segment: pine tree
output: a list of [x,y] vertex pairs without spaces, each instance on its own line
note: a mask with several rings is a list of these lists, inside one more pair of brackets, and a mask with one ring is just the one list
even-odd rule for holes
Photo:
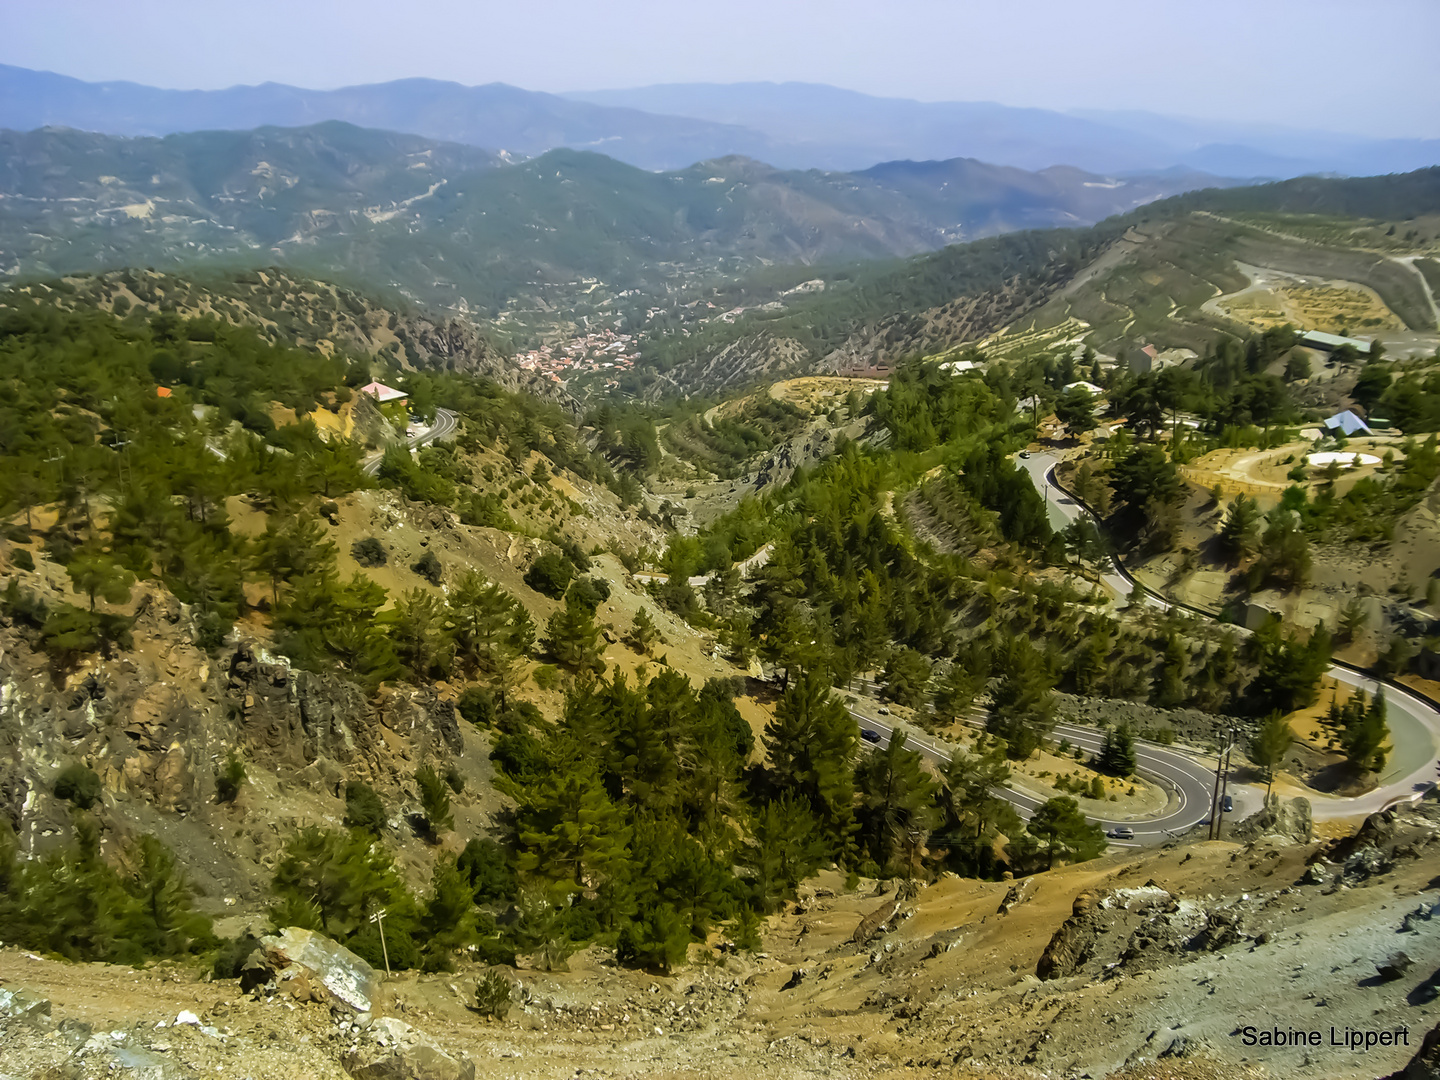
[[475,1011],[488,1019],[499,1021],[505,1019],[510,1009],[512,993],[511,984],[504,976],[497,971],[491,970],[484,973],[477,982],[475,994]]
[[427,678],[432,672],[448,670],[454,651],[454,643],[446,627],[446,612],[444,602],[433,593],[422,589],[413,589],[398,597],[387,618],[390,625],[390,635],[398,656],[412,677]]
[[271,916],[278,926],[291,925],[291,916],[311,911],[317,928],[340,941],[365,926],[370,913],[383,909],[394,919],[397,931],[414,920],[413,902],[385,849],[362,830],[345,833],[308,827],[299,831],[287,841],[271,885],[279,901]]
[[1111,624],[1106,619],[1095,619],[1092,624],[1092,630],[1085,643],[1076,655],[1073,671],[1077,691],[1083,695],[1095,695],[1108,683],[1111,654],[1115,648]]
[[896,727],[885,749],[872,754],[858,766],[855,779],[861,793],[860,807],[861,831],[873,860],[883,869],[889,865],[898,845],[913,833],[926,834],[934,823],[934,797],[938,788],[925,769],[921,755],[917,751],[905,749],[906,734]]
[[1098,825],[1090,824],[1079,810],[1078,803],[1072,798],[1062,796],[1048,800],[1037,809],[1027,825],[1028,832],[1044,845],[1048,868],[1053,867],[1057,855],[1081,861],[1097,857],[1107,846],[1103,831]]
[[234,802],[246,777],[245,765],[233,747],[227,755],[224,765],[216,769],[216,802],[227,803]]
[[1358,598],[1354,598],[1343,607],[1338,616],[1337,636],[1346,642],[1354,642],[1364,629],[1368,620],[1368,614],[1362,601]]
[[1295,738],[1293,730],[1283,714],[1274,710],[1264,720],[1250,744],[1250,758],[1260,767],[1265,770],[1267,781],[1266,797],[1268,801],[1276,770],[1293,744]]
[[336,547],[327,537],[324,526],[309,514],[291,518],[271,516],[266,519],[266,532],[253,541],[252,565],[267,576],[272,584],[272,604],[279,606],[279,588],[282,583],[333,567]]
[[471,568],[465,572],[452,590],[448,600],[455,641],[463,656],[496,687],[502,706],[517,677],[517,666],[520,660],[534,645],[535,635],[533,622],[524,607],[511,595]]
[[1133,736],[1126,724],[1116,728],[1107,729],[1096,765],[1100,771],[1115,777],[1128,777],[1134,774],[1136,767],[1136,755]]
[[209,945],[215,942],[209,919],[194,911],[190,901],[195,891],[169,849],[155,837],[144,834],[130,846],[127,860],[133,868],[125,883],[126,890],[135,901],[126,914],[123,936],[145,956],[176,956],[188,953],[197,946]]
[[455,859],[442,858],[437,861],[432,875],[431,894],[425,904],[419,923],[425,939],[426,970],[452,970],[454,952],[474,941],[476,936],[474,897],[469,879],[458,867]]
[[1180,634],[1172,633],[1167,636],[1161,664],[1160,676],[1154,688],[1153,701],[1162,708],[1174,708],[1184,703],[1189,696],[1187,682],[1189,649]]
[[610,723],[610,738],[606,762],[608,774],[616,778],[610,787],[620,789],[625,800],[639,808],[658,813],[670,813],[681,800],[679,760],[675,751],[690,717],[683,715],[694,707],[687,680],[674,671],[668,671],[631,691],[623,674],[617,673],[598,695]]
[[95,611],[97,596],[112,604],[123,604],[129,600],[135,577],[133,573],[116,564],[112,558],[95,551],[76,555],[65,568],[75,588],[88,597],[90,613]]
[[765,804],[755,815],[749,843],[742,849],[740,861],[748,870],[756,902],[766,911],[773,911],[778,902],[793,895],[795,885],[819,868],[826,846],[820,835],[819,825],[807,802],[796,795],[788,794]]
[[748,904],[741,906],[736,915],[727,926],[727,934],[734,947],[742,952],[755,953],[763,947],[763,924],[758,914]]
[[1067,434],[1074,437],[1095,427],[1094,400],[1090,392],[1080,385],[1066,391],[1055,403],[1055,417],[1066,429]]
[[1001,833],[1014,839],[1023,832],[1022,823],[1010,804],[998,792],[1008,784],[1011,774],[1004,748],[997,746],[987,750],[977,747],[975,753],[955,752],[946,764],[941,802],[946,812],[946,842],[958,855],[966,868],[976,872],[987,864],[994,841]]
[[1261,515],[1257,500],[1241,493],[1228,504],[1220,532],[1220,543],[1222,548],[1232,560],[1240,560],[1255,554],[1258,546]]
[[457,868],[468,880],[476,904],[486,904],[513,899],[516,893],[515,875],[505,850],[495,840],[471,837],[457,860]]
[[777,789],[801,796],[812,808],[836,851],[846,846],[855,828],[853,817],[854,777],[853,762],[859,741],[859,729],[854,719],[832,695],[822,676],[813,671],[807,671],[789,684],[763,734]]
[[1279,620],[1271,620],[1254,632],[1248,645],[1259,669],[1248,690],[1262,709],[1289,712],[1312,703],[1316,699],[1318,682],[1328,666],[1331,649],[1331,637],[1322,625],[1314,629],[1309,640],[1304,642],[1283,633]]
[[885,695],[891,701],[910,708],[919,708],[926,700],[931,673],[929,661],[919,651],[909,648],[900,648],[892,651],[881,678]]
[[1026,638],[1021,638],[1006,670],[994,692],[986,731],[1006,741],[1008,755],[1014,760],[1024,760],[1040,749],[1054,724],[1054,710],[1053,683],[1043,660]]
[[359,781],[350,781],[345,788],[346,812],[343,822],[347,827],[363,829],[377,836],[386,825],[386,816],[383,804],[376,793],[369,785]]
[[732,879],[727,870],[713,862],[697,842],[687,837],[673,847],[663,865],[658,882],[658,892],[662,899],[675,910],[688,930],[692,940],[704,942],[710,928],[721,916],[728,905],[728,888]]
[[574,672],[597,672],[605,670],[600,654],[600,631],[594,622],[593,613],[580,604],[567,600],[565,606],[553,614],[548,621],[543,645],[555,662]]
[[1363,693],[1359,692],[1351,701],[1352,708],[1347,708],[1341,743],[1348,764],[1357,772],[1382,773],[1388,755],[1386,745],[1389,739],[1384,695],[1382,689],[1366,705]]
[[442,834],[454,828],[453,814],[451,808],[451,791],[444,778],[434,769],[427,765],[416,770],[415,778],[427,831],[431,843],[439,843]]
[[624,871],[631,832],[622,813],[607,796],[594,770],[579,763],[563,772],[553,772],[519,795],[521,804],[517,809],[517,830],[520,847],[517,865],[521,872],[547,879],[562,893],[585,891]]
[[638,919],[623,929],[616,946],[616,956],[621,962],[669,974],[684,962],[691,938],[689,930],[680,914],[668,904],[653,906]]
[[957,660],[943,678],[934,696],[934,707],[936,715],[942,722],[952,723],[968,716],[976,698],[985,685],[985,672]]
[[1261,561],[1264,579],[1281,581],[1287,589],[1301,586],[1308,581],[1312,560],[1308,541],[1299,514],[1280,505],[1267,516],[1267,524],[1261,539]]
[[627,640],[635,650],[643,655],[649,655],[651,645],[659,640],[659,632],[645,608],[641,607],[635,615]]

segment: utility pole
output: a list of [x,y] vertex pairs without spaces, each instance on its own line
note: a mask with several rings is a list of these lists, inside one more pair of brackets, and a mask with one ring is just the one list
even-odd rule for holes
[[1212,840],[1218,838],[1218,820],[1222,779],[1225,760],[1229,750],[1230,731],[1226,730],[1224,743],[1220,748],[1217,754],[1217,761],[1210,819],[1208,823],[1207,839]]

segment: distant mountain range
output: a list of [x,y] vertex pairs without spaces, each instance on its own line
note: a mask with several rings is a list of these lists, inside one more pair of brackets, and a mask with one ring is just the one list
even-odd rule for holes
[[851,169],[879,160],[967,157],[1034,170],[1061,163],[1102,173],[1150,172],[1174,168],[1228,176],[1282,178],[1317,173],[1372,175],[1408,171],[1440,163],[1440,140],[1387,140],[1261,125],[1224,124],[1131,111],[1065,113],[980,102],[924,102],[876,97],[824,85],[797,83],[745,83],[737,84],[676,84],[571,94],[570,99],[600,105],[670,113],[762,132],[778,149],[767,159],[778,165],[804,165]]
[[1379,140],[1329,133],[1184,120],[1140,112],[1065,113],[981,103],[930,103],[873,97],[828,86],[795,83],[687,84],[557,95],[528,91],[501,84],[470,87],[420,78],[320,92],[273,83],[211,91],[162,90],[126,82],[88,83],[65,76],[0,65],[0,127],[23,131],[51,125],[119,135],[160,135],[203,130],[245,130],[266,126],[296,127],[333,119],[531,158],[560,147],[593,150],[649,170],[679,169],[698,162],[737,154],[787,169],[861,170],[885,161],[969,158],[1033,171],[1061,164],[1109,175],[1170,170],[1248,177],[1283,177],[1322,172],[1367,175],[1406,171],[1440,162],[1440,140]]
[[914,254],[964,240],[1029,228],[1088,224],[1184,190],[1220,183],[1213,178],[1180,173],[1118,180],[1063,167],[1031,172],[968,160],[890,163],[856,173],[785,171],[734,155],[670,172],[649,172],[599,154],[560,149],[511,165],[490,151],[331,121],[309,126],[128,138],[56,128],[0,133],[0,279],[146,265],[167,270],[207,263],[231,267],[280,264],[370,288],[393,287],[427,303],[497,312],[514,298],[597,279],[612,289],[669,287],[677,278],[732,272],[774,263],[806,264]]

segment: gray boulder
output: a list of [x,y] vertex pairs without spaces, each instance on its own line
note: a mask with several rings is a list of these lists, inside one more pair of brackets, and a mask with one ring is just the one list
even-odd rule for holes
[[277,934],[260,938],[260,947],[247,963],[247,974],[267,970],[279,988],[285,990],[298,1000],[310,1000],[360,1013],[370,1013],[380,992],[380,981],[376,972],[367,962],[322,934],[291,926]]
[[24,990],[12,990],[0,988],[0,1018],[17,1020],[30,1026],[47,1030],[53,1026],[50,1001],[36,996]]

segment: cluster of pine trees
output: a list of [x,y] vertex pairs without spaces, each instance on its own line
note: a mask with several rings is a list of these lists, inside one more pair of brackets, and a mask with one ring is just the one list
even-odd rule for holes
[[[739,946],[754,948],[760,917],[793,896],[800,881],[831,864],[855,874],[925,876],[942,867],[990,875],[1006,865],[1032,870],[1100,854],[1106,842],[1069,797],[1049,801],[1025,825],[996,791],[1010,778],[1004,742],[983,739],[932,773],[900,733],[871,754],[862,754],[858,725],[816,672],[796,671],[760,739],[765,761],[756,764],[754,733],[735,707],[729,682],[713,679],[698,690],[672,669],[632,683],[621,673],[574,690],[554,724],[521,702],[490,711],[498,786],[514,801],[492,838],[471,838],[460,857],[440,857],[426,897],[408,893],[380,839],[385,815],[363,784],[347,792],[349,832],[306,829],[290,839],[275,875],[274,923],[318,928],[379,964],[383,953],[373,915],[382,910],[391,966],[447,967],[461,948],[498,963],[530,951],[553,963],[589,941],[609,944],[624,963],[668,971],[684,961],[689,947],[720,929]],[[417,773],[429,828],[441,833],[451,826],[442,782],[431,777],[440,794],[428,797]],[[1007,864],[997,861],[997,842],[1007,838]]]
[[[370,374],[370,365],[270,343],[250,329],[163,312],[117,320],[106,313],[21,303],[12,296],[0,320],[0,505],[24,521],[8,527],[11,541],[33,542],[35,507],[54,508],[58,518],[44,535],[44,556],[65,567],[85,604],[49,603],[8,582],[4,610],[65,668],[85,653],[128,647],[131,619],[112,609],[129,601],[136,580],[156,579],[191,608],[200,645],[218,647],[246,606],[244,584],[257,579],[269,585],[269,613],[278,638],[300,666],[338,668],[371,685],[395,678],[425,679],[458,665],[492,682],[503,697],[520,659],[536,645],[537,632],[515,599],[473,575],[461,579],[447,601],[420,589],[395,599],[361,574],[342,579],[323,518],[336,512],[332,499],[367,484],[358,443],[321,436],[309,418],[277,426],[270,413],[277,404],[303,417],[318,407],[338,408]],[[578,442],[572,423],[557,409],[460,375],[413,373],[403,378],[414,409],[433,412],[440,401],[464,415],[464,445],[497,444],[518,463],[538,450],[551,461],[603,482],[615,482],[609,466]],[[503,512],[451,447],[433,447],[418,456],[388,452],[378,478],[417,499],[456,507],[476,524],[502,524]],[[593,661],[593,589],[555,625],[545,641],[564,664],[578,668]],[[229,500],[238,494],[266,513],[264,533],[252,538],[233,530]],[[437,585],[444,568],[432,555],[413,568]],[[570,577],[586,557],[571,549],[563,557]],[[32,553],[20,548],[12,556],[20,569],[33,569]],[[384,547],[372,538],[365,559],[385,559]]]
[[75,840],[36,859],[20,859],[17,841],[8,823],[0,819],[0,934],[6,942],[80,961],[100,961],[137,965],[148,960],[201,955],[220,946],[207,918],[193,910],[193,889],[164,844],[152,836],[144,835],[126,844],[119,869],[100,856],[100,828],[91,814],[75,811]]
[[1362,689],[1357,691],[1343,704],[1333,695],[1326,717],[1326,724],[1333,732],[1350,768],[1357,773],[1379,773],[1383,771],[1388,755],[1389,732],[1386,717],[1387,710],[1383,690],[1378,691],[1373,698],[1368,698]]

